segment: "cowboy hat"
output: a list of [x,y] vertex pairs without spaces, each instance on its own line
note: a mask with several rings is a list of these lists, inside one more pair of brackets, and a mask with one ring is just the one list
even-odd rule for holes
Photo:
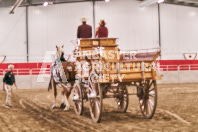
[[83,17],[79,19],[83,22],[85,22],[89,19],[85,17]]
[[101,19],[99,23],[99,25],[106,25],[106,23],[104,19]]

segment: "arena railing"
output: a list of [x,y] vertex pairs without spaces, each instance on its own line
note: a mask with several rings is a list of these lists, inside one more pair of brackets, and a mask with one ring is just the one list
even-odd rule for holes
[[[50,68],[34,68],[30,69],[24,68],[26,69],[22,68],[18,68],[20,69],[14,69],[13,72],[15,75],[38,75],[45,74],[43,75],[47,74],[50,74]],[[4,75],[7,71],[8,73],[8,69],[0,69],[0,75]]]
[[187,71],[198,70],[198,64],[186,64],[184,65],[160,65],[160,69],[163,71]]
[[[157,71],[163,72],[164,71],[191,71],[198,70],[198,64],[189,64],[185,65],[159,65],[159,68],[158,66]],[[15,75],[46,75],[50,74],[50,68],[17,68],[19,69],[14,69],[14,71],[13,71]],[[9,69],[0,69],[0,75],[4,75],[8,70]]]

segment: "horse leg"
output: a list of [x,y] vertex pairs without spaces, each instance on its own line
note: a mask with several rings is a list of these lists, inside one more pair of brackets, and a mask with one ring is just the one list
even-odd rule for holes
[[66,88],[64,86],[64,90],[65,96],[64,95],[65,100],[65,104],[66,106],[64,110],[64,111],[68,111],[70,107],[70,104],[68,100],[68,92]]
[[67,95],[65,95],[65,102],[66,106],[64,110],[65,111],[69,111],[70,107],[70,104],[68,100]]
[[64,89],[62,92],[62,98],[60,108],[64,108],[63,109],[67,106],[64,104],[65,99],[64,96]]
[[56,95],[57,97],[57,88],[54,80],[53,78],[53,82],[54,92],[54,97],[55,101],[54,99],[54,104],[52,105],[52,109],[56,108],[57,106]]
[[[72,88],[68,89],[70,90],[65,90],[65,99],[66,109],[65,107],[64,111],[68,111],[70,108],[69,97],[71,93]],[[73,87],[73,84],[72,85]]]
[[64,103],[64,91],[62,91],[62,96],[61,103]]

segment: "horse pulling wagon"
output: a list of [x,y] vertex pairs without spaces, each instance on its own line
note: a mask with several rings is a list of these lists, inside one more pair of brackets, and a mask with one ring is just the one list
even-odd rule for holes
[[137,95],[139,99],[140,109],[144,117],[149,119],[153,117],[156,108],[157,102],[157,89],[156,80],[162,77],[156,73],[156,60],[160,53],[160,49],[155,49],[135,51],[121,51],[116,43],[117,38],[105,38],[103,39],[79,39],[77,43],[77,47],[74,53],[76,60],[76,78],[77,80],[73,87],[74,91],[74,97],[73,97],[75,113],[78,115],[82,115],[83,111],[83,106],[84,100],[89,101],[90,114],[94,122],[100,122],[101,118],[103,101],[104,98],[115,98],[117,101],[117,106],[119,111],[123,113],[127,111],[129,100],[129,95],[135,95],[128,93],[127,86],[131,85],[137,87]]

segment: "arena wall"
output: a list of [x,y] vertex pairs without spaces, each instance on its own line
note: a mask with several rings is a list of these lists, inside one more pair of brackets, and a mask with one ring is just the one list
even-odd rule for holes
[[139,2],[134,0],[114,0],[108,3],[107,3],[100,1],[96,2],[96,26],[98,26],[98,24],[99,20],[103,18],[107,21],[107,26],[109,29],[109,36],[112,37],[118,37],[119,39],[119,45],[120,49],[124,50],[137,49],[141,49],[159,47],[159,38],[158,17],[158,10],[157,5],[153,5],[146,7],[140,8],[139,6]]
[[[70,41],[77,38],[76,37],[77,26],[81,24],[79,17],[85,16],[89,18],[88,23],[95,29],[98,25],[99,19],[105,19],[107,22],[107,26],[109,29],[109,37],[119,37],[118,45],[123,50],[159,47],[159,32],[158,9],[157,5],[153,5],[146,7],[139,7],[139,2],[131,0],[112,0],[111,2],[107,3],[103,1],[97,1],[95,4],[95,17],[93,18],[93,2],[86,2],[62,4],[51,5],[46,7],[40,6],[32,6],[28,7],[28,20],[29,62],[42,62],[46,51],[51,51],[55,50],[55,45],[65,45],[64,51],[69,55],[74,50],[74,46]],[[166,60],[173,60],[184,59],[183,53],[197,53],[198,49],[197,43],[198,25],[198,9],[193,7],[179,6],[167,4],[160,4],[161,42],[162,54],[161,59]],[[0,21],[0,55],[6,55],[7,57],[6,62],[26,62],[27,57],[26,22],[26,7],[18,7],[14,14],[10,15],[8,14],[9,8],[4,8],[0,10],[0,17],[5,19]]]
[[26,22],[25,17],[26,19],[26,14],[25,7],[22,7],[18,8],[14,15],[9,15],[9,8],[4,8],[0,9],[0,19],[1,17],[0,24],[0,55],[6,55],[7,57],[6,61],[14,63],[15,62],[25,62],[27,61],[26,52]]
[[197,37],[198,31],[198,8],[192,7],[181,6],[165,4],[161,4],[160,7],[160,11],[161,17],[160,15],[161,27],[161,40],[162,58],[160,59],[169,60],[173,60],[184,59],[183,53],[198,53],[198,47],[197,43],[198,39]]
[[80,17],[85,16],[89,19],[87,23],[93,26],[93,3],[91,2],[80,2],[82,3],[77,3],[59,4],[48,6],[44,9],[43,6],[33,6],[29,7],[29,14],[28,12],[29,18],[29,46],[30,62],[42,62],[43,60],[43,56],[45,55],[46,51],[51,51],[56,50],[54,45],[64,45],[64,50],[66,54],[72,54],[75,46],[71,43],[71,40],[73,40],[77,38],[77,27],[81,24]]

